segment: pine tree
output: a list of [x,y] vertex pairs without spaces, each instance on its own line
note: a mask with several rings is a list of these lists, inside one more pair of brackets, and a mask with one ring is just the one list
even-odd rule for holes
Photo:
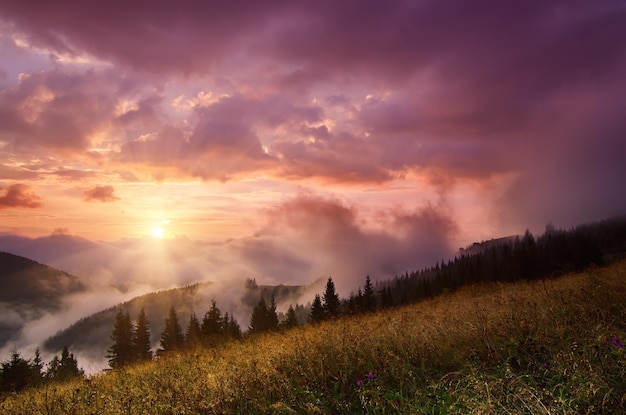
[[227,312],[225,315],[225,320],[227,320],[226,331],[226,332],[230,337],[234,339],[238,339],[241,338],[242,334],[241,329],[238,323],[234,319],[232,315],[230,317]]
[[274,296],[272,296],[270,304],[267,310],[266,320],[267,324],[267,331],[274,331],[278,329],[278,318],[276,309],[276,305]]
[[223,321],[220,309],[216,305],[216,301],[213,299],[211,307],[207,312],[203,318],[201,330],[203,338],[208,341],[224,333]]
[[249,333],[257,333],[262,332],[267,330],[268,326],[267,318],[268,312],[267,306],[265,301],[262,295],[259,301],[254,308],[251,317],[249,328]]
[[365,284],[363,292],[363,296],[362,305],[364,311],[368,312],[376,310],[376,300],[373,287],[369,275],[367,275]]
[[132,336],[132,326],[128,312],[124,312],[120,307],[117,312],[113,329],[111,336],[112,344],[107,350],[107,357],[109,360],[109,365],[113,368],[118,368],[131,363],[134,359]]
[[78,377],[82,377],[84,373],[78,366],[77,360],[72,352],[70,354],[68,347],[64,345],[61,355],[59,370],[57,377],[58,380],[63,381]]
[[20,391],[29,386],[32,370],[28,361],[22,358],[17,350],[13,350],[9,361],[0,363],[0,391],[16,392]]
[[46,378],[50,380],[63,382],[75,378],[84,376],[83,370],[79,369],[77,361],[73,354],[69,352],[68,346],[64,346],[61,354],[61,358],[55,355],[51,362],[48,364],[48,368],[46,372]]
[[326,289],[323,298],[323,308],[327,318],[334,318],[339,317],[340,313],[340,308],[341,306],[339,297],[335,290],[335,286],[333,282],[331,277],[329,277],[326,285]]
[[42,360],[39,347],[35,348],[35,354],[34,358],[30,361],[31,375],[31,383],[34,385],[38,385],[42,383],[44,379],[44,375],[43,371],[44,365],[43,360]]
[[195,314],[191,314],[185,333],[185,343],[186,347],[193,347],[198,346],[201,342],[201,327],[198,319]]
[[321,298],[319,294],[316,294],[313,303],[311,307],[311,311],[308,319],[310,323],[317,323],[323,321],[325,318],[325,313]]
[[290,329],[298,326],[299,325],[295,311],[292,305],[290,305],[287,311],[285,320],[281,323],[281,327],[286,329]]
[[183,346],[184,340],[181,327],[173,305],[170,309],[168,316],[165,321],[165,328],[161,335],[159,353],[171,351],[179,349]]
[[143,308],[142,308],[139,314],[136,326],[132,329],[132,334],[133,356],[134,360],[143,361],[147,361],[152,360],[153,354],[151,348],[151,339],[149,322]]

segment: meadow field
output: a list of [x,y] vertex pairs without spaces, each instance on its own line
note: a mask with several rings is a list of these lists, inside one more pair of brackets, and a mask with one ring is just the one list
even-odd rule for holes
[[545,414],[624,413],[626,406],[626,292],[626,261],[600,268],[594,267],[583,272],[534,282],[498,283],[471,286],[412,305],[310,325],[278,333],[254,335],[213,348],[204,348],[164,357],[156,361],[104,373],[82,380],[34,389],[1,398],[0,413],[9,415],[42,414],[435,414]]

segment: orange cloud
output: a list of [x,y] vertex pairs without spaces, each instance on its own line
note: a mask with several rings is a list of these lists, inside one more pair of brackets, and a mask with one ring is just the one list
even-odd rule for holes
[[29,186],[22,184],[14,184],[7,187],[0,187],[0,192],[4,192],[0,197],[0,209],[7,208],[21,207],[28,208],[37,208],[42,207],[41,198],[31,191]]

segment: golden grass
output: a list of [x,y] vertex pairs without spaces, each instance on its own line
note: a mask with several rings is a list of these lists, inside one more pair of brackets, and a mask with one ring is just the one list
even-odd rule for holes
[[246,414],[405,413],[548,414],[619,413],[626,404],[626,360],[623,349],[611,342],[613,336],[626,341],[626,261],[619,264],[545,281],[474,286],[413,305],[292,330],[284,333],[253,336],[215,349],[199,349],[130,368],[101,374],[86,380],[29,391],[5,398],[0,407],[1,414]]

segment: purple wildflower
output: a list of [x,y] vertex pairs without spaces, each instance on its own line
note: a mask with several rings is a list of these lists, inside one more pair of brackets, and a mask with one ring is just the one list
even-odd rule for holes
[[363,386],[363,382],[362,380],[358,380],[356,383],[358,387],[362,387]]
[[543,368],[547,368],[545,369],[549,368],[549,363],[548,362],[544,362],[543,366],[545,367]]
[[624,346],[621,342],[617,336],[613,336],[611,339],[611,343],[616,347],[622,349],[620,348],[624,348]]
[[373,373],[370,371],[366,376],[369,381],[372,381],[374,378],[375,377]]

